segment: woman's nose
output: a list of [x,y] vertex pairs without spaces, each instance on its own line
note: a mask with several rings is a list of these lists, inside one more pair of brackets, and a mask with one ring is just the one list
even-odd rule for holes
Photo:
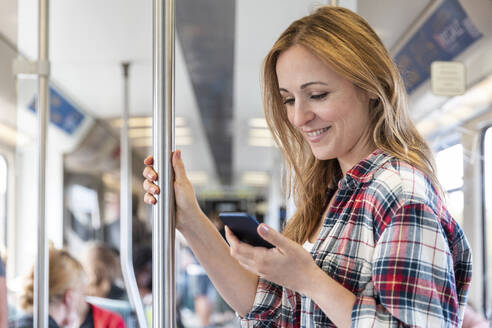
[[297,101],[294,105],[291,122],[295,127],[300,128],[315,117],[315,115],[307,104],[305,104],[301,103],[303,102]]

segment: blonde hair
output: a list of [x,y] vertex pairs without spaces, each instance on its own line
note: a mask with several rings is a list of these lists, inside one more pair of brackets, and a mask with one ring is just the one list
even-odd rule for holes
[[277,144],[283,153],[286,163],[286,187],[288,194],[293,193],[297,211],[284,229],[282,234],[301,244],[315,231],[325,204],[327,190],[336,188],[336,183],[343,175],[336,159],[320,160],[315,158],[303,137],[289,121],[280,93],[276,72],[276,65],[280,54],[295,45],[303,46],[342,76],[373,98],[369,103],[370,119],[372,130],[372,142],[378,148],[414,166],[426,174],[436,189],[440,191],[434,167],[432,152],[414,126],[407,113],[406,91],[399,72],[386,49],[377,35],[363,18],[345,8],[325,6],[320,8],[310,15],[293,22],[281,35],[265,58],[263,76],[263,93],[265,116]]
[[[50,305],[58,302],[63,299],[65,292],[69,289],[79,288],[83,286],[85,282],[85,273],[81,264],[65,250],[61,250],[51,247],[49,251],[49,301]],[[19,298],[20,307],[27,312],[32,312],[34,301],[34,293],[33,289],[34,285],[34,266],[30,272],[25,281],[24,287]]]
[[88,247],[84,261],[87,271],[89,279],[87,287],[87,295],[101,297],[106,297],[111,288],[111,283],[120,276],[120,269],[118,256],[113,250],[103,243],[95,242]]

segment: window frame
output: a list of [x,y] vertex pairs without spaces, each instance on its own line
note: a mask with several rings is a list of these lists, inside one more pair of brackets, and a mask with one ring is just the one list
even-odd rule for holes
[[489,286],[487,281],[488,271],[488,255],[487,244],[488,244],[486,228],[487,228],[487,218],[485,196],[485,141],[486,133],[490,130],[492,134],[492,123],[483,127],[480,132],[480,181],[481,213],[482,237],[481,235],[482,243],[482,275],[483,291],[482,295],[483,299],[483,313],[486,319],[490,319],[490,305],[489,294]]
[[3,218],[0,219],[0,224],[3,226],[0,238],[0,246],[7,249],[7,244],[8,242],[7,237],[8,233],[7,231],[8,227],[9,209],[9,200],[8,202],[9,194],[10,176],[9,172],[10,168],[9,161],[7,154],[6,154],[0,150],[0,157],[5,163],[6,170],[5,172],[6,186],[6,190],[4,200],[4,210],[5,212]]

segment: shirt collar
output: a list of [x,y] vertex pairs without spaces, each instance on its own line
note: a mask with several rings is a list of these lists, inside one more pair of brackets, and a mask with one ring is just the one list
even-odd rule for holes
[[338,187],[340,190],[345,189],[355,189],[358,185],[372,181],[374,174],[378,168],[388,161],[391,157],[378,148],[374,152],[351,168],[338,183]]

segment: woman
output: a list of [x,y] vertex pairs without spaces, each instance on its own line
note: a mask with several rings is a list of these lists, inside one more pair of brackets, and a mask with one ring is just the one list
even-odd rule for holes
[[[67,326],[71,326],[78,321],[78,315],[77,311],[80,304],[84,302],[85,274],[81,264],[66,251],[50,248],[49,253],[49,328],[55,328]],[[27,277],[25,285],[20,297],[20,306],[26,313],[32,313],[33,309],[34,296],[33,292],[34,280],[34,267]],[[14,327],[22,328],[33,327],[33,316],[29,314],[20,319]]]
[[[86,328],[92,327],[99,328],[124,328],[125,324],[121,316],[88,303],[85,300],[86,276],[82,265],[66,251],[56,249],[51,247],[49,251],[49,319],[48,317],[49,328],[68,327],[78,326]],[[26,279],[26,283],[20,297],[20,305],[22,309],[28,313],[32,313],[34,298],[33,292],[34,280],[34,267]],[[27,314],[21,318],[12,326],[18,328],[29,328],[33,327],[33,315]]]
[[[294,22],[279,38],[264,61],[264,105],[267,122],[293,176],[285,180],[294,182],[287,190],[293,190],[297,210],[281,234],[262,223],[258,229],[260,236],[277,247],[269,249],[243,244],[226,228],[230,249],[199,209],[178,151],[173,156],[177,210],[177,227],[185,237],[222,296],[241,315],[243,327],[264,327],[435,326],[458,327],[462,320],[471,274],[471,253],[463,232],[444,207],[430,149],[414,127],[407,114],[405,91],[399,73],[379,38],[361,17],[344,8],[322,7],[312,14]],[[144,172],[147,203],[154,204],[158,193],[157,176],[149,156]]]
[[120,270],[120,266],[118,254],[115,251],[105,244],[100,242],[92,242],[87,249],[83,261],[87,273],[89,278],[87,289],[87,295],[119,300],[127,300],[126,291],[118,286],[115,281],[121,277]]

